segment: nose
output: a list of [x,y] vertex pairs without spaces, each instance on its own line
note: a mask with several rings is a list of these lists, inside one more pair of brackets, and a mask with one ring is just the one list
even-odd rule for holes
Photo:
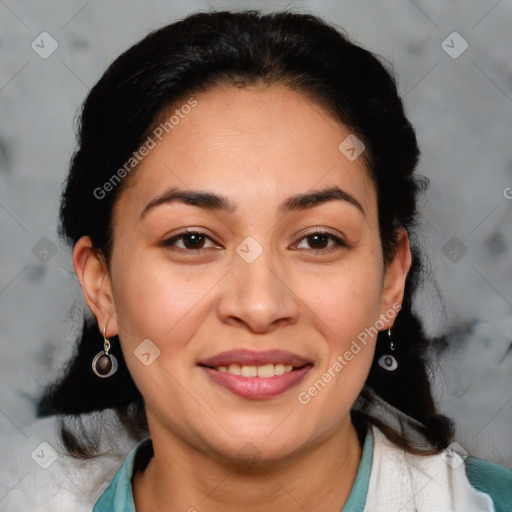
[[300,306],[298,297],[294,293],[290,275],[283,267],[275,264],[272,260],[271,251],[265,250],[256,260],[249,263],[237,255],[232,270],[224,281],[224,289],[218,305],[218,315],[223,322],[234,326],[243,327],[254,333],[268,333],[279,327],[297,323]]

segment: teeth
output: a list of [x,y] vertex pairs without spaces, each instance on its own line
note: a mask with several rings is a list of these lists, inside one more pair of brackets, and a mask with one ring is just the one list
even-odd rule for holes
[[237,364],[232,364],[227,367],[223,366],[215,367],[215,369],[221,372],[227,372],[237,376],[250,377],[256,377],[269,378],[278,375],[282,375],[287,372],[291,372],[293,369],[293,365],[273,364],[268,364],[260,366],[241,366]]
[[272,377],[276,374],[275,365],[271,364],[261,366],[257,367],[257,373],[258,377],[263,377],[265,378]]
[[233,364],[228,367],[227,366],[227,371],[232,374],[240,376],[241,374],[242,367],[240,365],[236,364]]
[[241,371],[241,376],[246,377],[256,377],[258,373],[258,368],[253,366],[242,366]]

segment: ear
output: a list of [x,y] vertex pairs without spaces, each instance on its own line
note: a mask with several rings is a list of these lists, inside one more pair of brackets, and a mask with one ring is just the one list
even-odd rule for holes
[[100,331],[103,335],[103,327],[108,326],[105,334],[106,338],[116,335],[118,331],[116,312],[113,297],[110,277],[105,259],[93,246],[92,242],[88,236],[83,236],[76,242],[73,252],[73,265],[84,295],[87,304],[95,316],[97,320]]
[[[393,306],[397,304],[402,304],[403,300],[406,278],[411,265],[412,259],[407,231],[403,228],[399,228],[398,231],[397,241],[393,258],[386,267],[383,282],[381,301],[381,317],[390,310],[394,310],[398,312]],[[391,322],[387,328],[392,326]]]

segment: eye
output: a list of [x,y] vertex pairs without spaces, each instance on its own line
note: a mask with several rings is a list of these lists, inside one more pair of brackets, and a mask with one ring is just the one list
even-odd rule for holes
[[[308,248],[313,248],[317,252],[323,253],[330,252],[340,249],[342,247],[349,247],[346,243],[338,237],[335,236],[327,232],[317,231],[319,232],[313,232],[308,234],[300,240],[296,247],[299,249],[307,248],[309,247],[304,247],[304,240],[311,246]],[[335,243],[326,246],[326,243],[330,240]]]
[[[321,253],[328,253],[339,249],[343,247],[349,247],[346,243],[338,237],[327,232],[318,231],[310,233],[301,239],[296,246],[299,249],[314,249],[314,252]],[[162,246],[167,247],[176,248],[182,251],[194,253],[209,248],[204,246],[207,241],[213,242],[213,240],[203,232],[197,231],[186,230],[162,242]],[[303,247],[306,240],[310,247]],[[330,245],[325,245],[330,241],[334,242]],[[182,242],[181,248],[177,243]]]
[[[204,233],[199,231],[192,231],[186,230],[179,234],[178,234],[173,237],[162,242],[162,246],[167,247],[178,247],[178,249],[188,252],[193,252],[200,251],[205,249],[204,245],[206,241],[214,241]],[[183,246],[179,247],[175,242],[183,242]]]

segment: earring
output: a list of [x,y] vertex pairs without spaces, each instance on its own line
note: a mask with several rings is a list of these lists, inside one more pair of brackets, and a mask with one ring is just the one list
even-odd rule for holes
[[[391,354],[384,354],[379,358],[378,363],[382,368],[388,371],[394,371],[398,368],[398,364],[396,358]],[[391,327],[388,330],[388,335],[390,343],[390,351],[395,351],[395,347],[391,338]]]
[[97,353],[92,362],[92,370],[98,377],[102,378],[106,378],[111,376],[116,372],[118,368],[118,364],[117,360],[115,356],[109,353],[110,348],[110,344],[109,339],[105,338],[106,328],[106,324],[103,331],[104,345],[104,350]]

